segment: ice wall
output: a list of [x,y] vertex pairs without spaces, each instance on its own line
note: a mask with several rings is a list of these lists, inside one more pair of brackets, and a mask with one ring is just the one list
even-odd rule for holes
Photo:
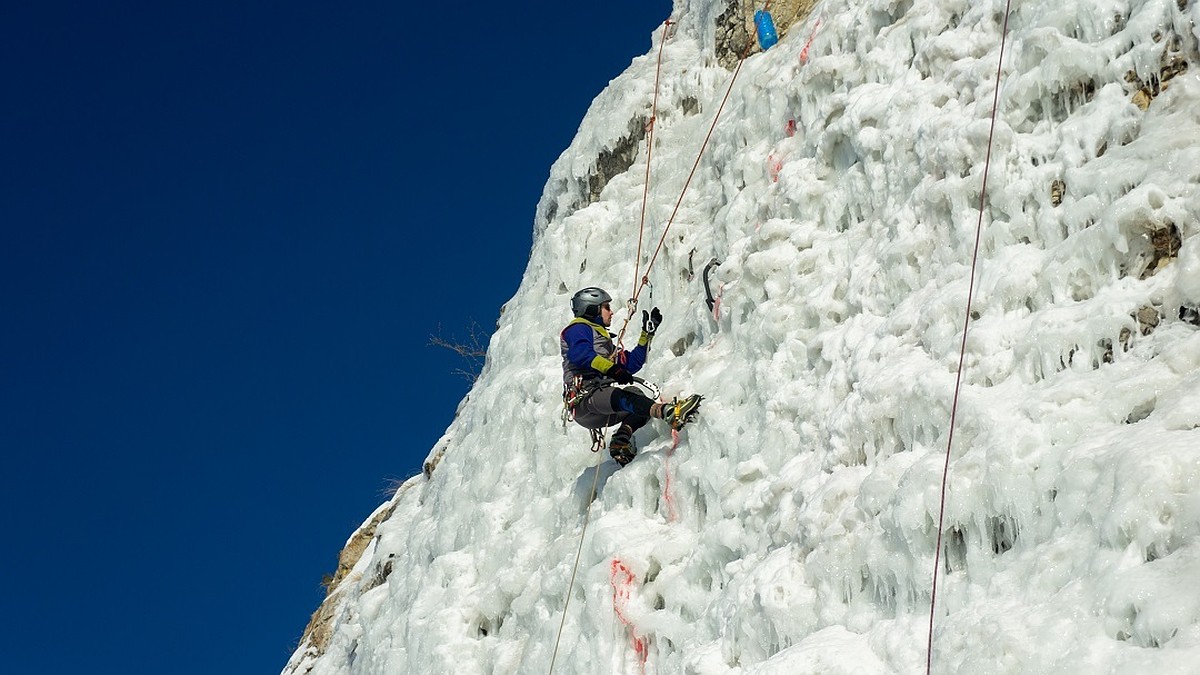
[[[621,298],[632,294],[646,154],[645,137],[659,40],[599,95],[546,182],[529,267],[492,340],[485,369],[422,475],[397,493],[368,548],[328,602],[325,632],[302,643],[284,673],[546,673],[558,640],[557,673],[878,673],[923,672],[942,473],[967,297],[1005,5],[993,0],[822,1],[794,22],[776,47],[747,59],[655,266],[641,305],[659,305],[667,319],[645,372],[668,395],[704,392],[703,414],[674,452],[661,426],[639,432],[640,457],[618,473],[608,460],[599,466],[599,492],[580,540],[596,463],[583,429],[561,425],[558,335],[575,289],[600,284]],[[1200,302],[1200,2],[1193,0],[1016,3],[1011,14],[949,482],[933,656],[935,673],[1195,673],[1200,646],[1200,331],[1186,319]],[[665,50],[653,158],[645,263],[665,226],[730,78],[713,51],[725,1],[678,0]],[[700,270],[713,257],[721,261],[712,284],[720,311],[706,309]],[[596,179],[601,157],[632,148],[632,164]],[[578,575],[560,636],[566,593],[581,540]]]

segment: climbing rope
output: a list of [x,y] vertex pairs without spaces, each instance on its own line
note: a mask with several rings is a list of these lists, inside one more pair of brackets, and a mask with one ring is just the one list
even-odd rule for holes
[[[698,153],[695,161],[656,248],[639,282],[638,271],[640,264],[646,205],[648,198],[651,156],[653,145],[653,135],[656,119],[659,77],[661,66],[662,51],[667,37],[667,30],[672,22],[668,20],[664,24],[656,69],[655,89],[648,138],[647,163],[637,257],[635,267],[634,293],[630,300],[626,318],[618,335],[617,346],[621,346],[630,320],[636,310],[637,300],[644,288],[650,284],[649,274],[663,246],[670,228],[673,223],[722,112],[729,98],[737,78],[754,42],[749,38],[722,100]],[[593,483],[566,596],[564,602],[563,614],[557,634],[548,675],[553,673],[565,624],[570,599],[578,571],[585,534],[590,518],[591,503],[595,496],[600,466],[603,455],[598,453],[598,459],[595,467]],[[769,9],[772,0],[767,0],[762,11]]]
[[[643,289],[649,282],[649,275],[662,249],[670,229],[678,213],[683,200],[688,190],[722,112],[728,100],[745,60],[754,44],[754,39],[748,36],[746,45],[739,59],[724,96],[719,106],[675,205],[653,254],[640,281],[636,284],[634,293],[629,303],[629,310],[618,334],[617,346],[623,345],[623,339],[629,323],[637,306],[637,301]],[[772,0],[767,0],[762,11],[768,11]]]
[[595,497],[598,483],[598,477],[603,455],[598,453],[598,457],[594,472],[594,477],[583,524],[581,531],[574,564],[564,604],[563,614],[558,631],[550,665],[548,675],[552,675],[554,668],[567,615],[571,595],[578,571],[585,534],[590,518],[591,504]]
[[998,103],[1011,0],[1006,0],[1006,4],[991,117],[979,207],[979,216],[976,229],[964,323],[956,381],[952,404],[944,468],[942,477],[939,509],[938,530],[930,607],[926,674],[931,673],[934,623],[937,587],[939,573],[949,468],[958,404],[961,388],[966,346],[980,245],[984,210],[986,203],[987,185]]
[[[639,277],[645,226],[646,213],[650,183],[652,153],[654,145],[654,133],[657,116],[657,104],[659,93],[659,85],[662,61],[663,49],[667,40],[669,27],[673,22],[669,19],[664,22],[657,59],[653,100],[648,132],[646,169],[639,227],[638,247],[635,259],[635,270],[633,284],[634,292],[636,296]],[[635,307],[631,306],[627,312],[631,314]]]

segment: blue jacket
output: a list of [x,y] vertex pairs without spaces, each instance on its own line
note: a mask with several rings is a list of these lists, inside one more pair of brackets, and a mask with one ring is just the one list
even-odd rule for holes
[[608,330],[602,325],[583,318],[576,318],[567,325],[560,334],[560,342],[565,386],[570,389],[577,375],[586,381],[606,375],[618,363],[632,373],[638,372],[645,363],[652,338],[645,332],[641,333],[637,347],[630,351],[616,349]]

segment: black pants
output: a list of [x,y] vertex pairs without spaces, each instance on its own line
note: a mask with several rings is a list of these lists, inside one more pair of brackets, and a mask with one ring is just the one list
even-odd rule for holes
[[595,429],[607,427],[622,423],[629,425],[635,431],[648,422],[654,401],[633,387],[623,388],[615,384],[606,384],[592,391],[577,404],[575,410],[575,422],[588,429]]

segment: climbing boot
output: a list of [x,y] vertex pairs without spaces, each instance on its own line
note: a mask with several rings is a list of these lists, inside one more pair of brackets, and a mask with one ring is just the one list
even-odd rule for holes
[[661,409],[662,419],[666,422],[675,430],[680,430],[688,423],[695,419],[703,396],[695,394],[681,400],[677,398],[663,405]]
[[612,437],[609,444],[609,452],[613,459],[622,467],[630,463],[636,455],[637,450],[633,442],[633,436],[634,430],[628,424],[622,424]]

